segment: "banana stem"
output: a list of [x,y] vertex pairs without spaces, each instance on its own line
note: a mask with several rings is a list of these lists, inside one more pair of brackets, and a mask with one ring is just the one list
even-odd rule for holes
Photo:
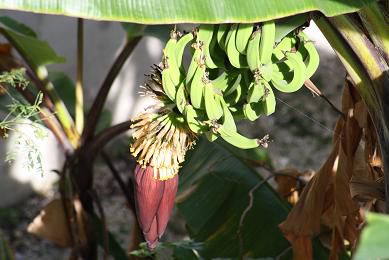
[[389,63],[389,22],[385,18],[384,9],[381,9],[378,3],[375,2],[362,9],[358,12],[364,26],[369,33],[375,45],[383,56],[387,63]]
[[87,116],[85,128],[82,134],[81,141],[83,143],[87,142],[94,134],[98,120],[100,116],[102,111],[109,92],[113,83],[127,59],[133,51],[141,39],[143,37],[139,36],[126,41],[128,42],[126,44],[115,61],[107,75],[97,95]]
[[[383,83],[383,73],[377,78],[371,78],[370,75],[374,75],[376,63],[375,57],[363,55],[367,47],[357,46],[363,43],[346,42],[345,39],[358,39],[354,31],[343,26],[345,21],[341,18],[332,24],[327,18],[321,17],[315,21],[319,28],[327,39],[343,64],[347,71],[353,83],[358,90],[361,96],[365,102],[372,117],[379,141],[383,159],[384,165],[385,193],[385,211],[389,214],[389,112],[389,100],[386,98],[389,94]],[[367,65],[374,64],[371,68]]]
[[78,17],[77,26],[77,72],[75,90],[75,122],[77,131],[80,133],[83,131],[84,123],[84,102],[83,91],[84,93],[83,86],[83,36],[84,32],[83,19]]

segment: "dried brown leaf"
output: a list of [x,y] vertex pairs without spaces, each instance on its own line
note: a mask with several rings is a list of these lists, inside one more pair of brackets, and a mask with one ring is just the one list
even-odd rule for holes
[[[46,239],[62,247],[73,247],[72,239],[67,222],[63,204],[61,199],[54,199],[45,206],[41,211],[39,215],[34,218],[27,228],[28,232],[41,238]],[[84,213],[80,202],[78,200],[74,202],[74,207],[76,212],[81,244],[86,244],[86,237],[83,218]]]

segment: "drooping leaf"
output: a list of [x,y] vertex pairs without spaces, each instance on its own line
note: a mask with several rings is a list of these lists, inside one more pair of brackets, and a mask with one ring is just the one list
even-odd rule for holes
[[32,29],[27,26],[16,21],[8,17],[0,17],[0,33],[4,35],[12,44],[25,59],[36,69],[42,66],[55,63],[60,63],[65,62],[65,58],[57,55],[53,49],[49,45],[46,41],[39,40],[36,36]]
[[[198,251],[201,257],[207,258],[224,257],[276,257],[286,252],[282,259],[287,259],[291,257],[290,245],[282,235],[277,225],[286,217],[289,207],[261,176],[240,159],[230,152],[226,150],[219,144],[201,140],[197,148],[188,155],[187,164],[181,169],[180,178],[180,190],[177,200],[178,209],[185,219],[187,224],[187,228],[192,239],[198,242],[204,242],[203,247]],[[315,254],[316,259],[323,259],[318,255],[318,251],[326,255],[322,247],[315,247],[319,249]]]
[[256,22],[289,16],[296,14],[317,10],[322,12],[327,16],[332,16],[355,11],[368,4],[374,2],[374,0],[335,1],[311,0],[300,1],[292,0],[275,1],[263,0],[201,0],[197,1],[179,0],[172,0],[167,3],[162,3],[158,0],[86,0],[82,1],[74,0],[62,1],[40,0],[26,0],[22,1],[8,0],[0,0],[0,9],[9,9],[42,13],[82,17],[89,19],[122,21],[147,24],[197,23],[251,22]]

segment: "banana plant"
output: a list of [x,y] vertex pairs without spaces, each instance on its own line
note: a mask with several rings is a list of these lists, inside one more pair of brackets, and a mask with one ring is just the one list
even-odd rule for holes
[[[347,80],[358,92],[347,91],[344,96],[351,95],[355,104],[360,96],[369,113],[368,120],[375,131],[369,144],[380,146],[376,151],[383,163],[374,167],[383,169],[376,179],[383,177],[385,212],[389,212],[389,161],[389,132],[387,114],[386,88],[389,84],[389,63],[388,1],[358,0],[348,3],[337,1],[283,1],[253,0],[245,1],[223,0],[216,2],[173,0],[166,6],[155,0],[85,1],[22,1],[0,0],[0,8],[31,12],[78,17],[77,78],[75,86],[74,118],[51,80],[46,65],[64,61],[28,27],[6,17],[0,18],[0,32],[18,52],[22,58],[34,91],[24,88],[16,88],[28,102],[33,103],[36,90],[44,94],[40,111],[43,122],[55,135],[62,147],[67,159],[60,174],[60,189],[71,232],[73,256],[88,259],[97,259],[97,243],[108,249],[119,247],[112,236],[104,236],[105,240],[96,239],[95,233],[104,234],[95,211],[101,207],[93,187],[93,164],[99,152],[110,168],[139,224],[135,231],[135,242],[145,241],[148,249],[156,252],[174,206],[175,197],[178,190],[177,206],[187,223],[189,234],[194,241],[202,243],[200,249],[189,248],[191,257],[261,257],[290,258],[292,253],[296,259],[327,258],[328,252],[320,241],[320,220],[325,214],[326,206],[315,208],[319,214],[318,220],[310,220],[308,209],[314,198],[320,198],[320,191],[311,188],[322,179],[315,177],[307,184],[299,202],[291,209],[250,166],[254,161],[272,166],[263,155],[268,143],[268,136],[249,138],[238,132],[237,120],[255,121],[258,117],[271,115],[276,109],[276,92],[293,93],[305,85],[317,94],[322,95],[309,80],[319,66],[319,56],[312,42],[302,30],[314,21],[328,40],[346,69],[348,76]],[[152,67],[152,71],[146,80],[145,93],[155,99],[156,105],[126,122],[108,127],[97,134],[96,128],[113,81],[123,65],[151,24],[175,24],[196,23],[192,31],[184,33],[173,27],[163,51],[161,63]],[[128,34],[127,44],[123,48],[109,71],[96,96],[86,117],[83,99],[83,19],[115,21],[123,22]],[[103,148],[109,141],[131,128],[133,131],[130,151],[137,161],[132,178],[134,193],[124,184]],[[350,248],[345,247],[344,238],[348,233],[339,230],[347,227],[343,222],[327,225],[332,233],[330,257],[348,258],[345,252],[354,250],[358,235],[349,240]],[[86,243],[80,243],[74,207],[77,200],[81,203],[85,216]],[[334,151],[343,146],[350,147],[358,146],[360,140],[345,130],[341,141],[334,142]],[[355,154],[355,148],[344,151],[345,157],[333,152],[321,169],[327,169],[337,155],[340,166],[349,162],[343,159]],[[342,109],[339,129],[354,122],[347,109]],[[360,207],[349,209],[337,209],[340,215],[347,218],[356,217]],[[275,240],[270,245],[266,235],[256,236],[255,218],[261,222],[257,225]],[[352,137],[359,140],[355,146],[343,144]],[[235,159],[219,162],[216,157],[228,155]],[[109,252],[117,259],[123,259],[123,253]],[[239,201],[242,196],[249,200],[245,208]],[[262,217],[259,209],[272,211],[275,216],[266,213]],[[347,176],[336,175],[349,181],[353,174],[349,171]],[[191,56],[188,67],[183,61],[185,55]],[[281,229],[285,237],[274,227],[282,222]],[[343,107],[349,109],[350,105],[345,97]],[[307,217],[298,221],[294,217],[300,214]],[[208,148],[215,153],[205,157]],[[182,248],[177,245],[174,252],[181,252]],[[223,205],[229,202],[236,207]],[[271,228],[263,224],[272,223]],[[361,230],[354,228],[355,234]]]

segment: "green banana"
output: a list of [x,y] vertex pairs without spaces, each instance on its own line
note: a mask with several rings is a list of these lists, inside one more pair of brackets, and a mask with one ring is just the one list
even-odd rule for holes
[[184,114],[186,122],[190,129],[192,131],[196,134],[199,134],[203,132],[204,128],[204,126],[196,119],[198,116],[197,112],[196,111],[192,106],[188,104],[188,105],[185,106],[184,110]]
[[305,33],[301,32],[297,35],[300,39],[300,45],[298,49],[298,52],[303,52],[307,54],[305,59],[303,59],[305,64],[306,64],[306,68],[305,79],[309,79],[316,71],[319,65],[320,58],[318,53],[313,43],[309,39]]
[[260,41],[261,37],[261,31],[258,27],[252,34],[249,40],[248,41],[246,54],[247,63],[251,71],[255,71],[256,70],[260,67],[259,48]]
[[258,80],[258,82],[253,82],[250,84],[247,96],[247,103],[255,103],[259,102],[264,95],[265,93],[265,87],[263,81],[264,80]]
[[217,35],[217,41],[219,45],[222,50],[225,50],[225,44],[227,35],[231,25],[229,24],[220,24],[218,28]]
[[289,70],[293,72],[293,77],[288,83],[285,79],[281,79],[277,77],[280,73],[273,73],[274,76],[272,77],[271,82],[273,86],[277,89],[282,92],[289,93],[294,92],[301,88],[303,86],[305,79],[305,74],[306,68],[304,63],[299,56],[295,53],[290,52],[286,52],[285,55],[286,60],[284,63],[288,66]]
[[273,19],[272,21],[270,21],[264,22],[261,28],[261,37],[259,45],[259,59],[261,64],[267,64],[272,61],[271,60],[275,38],[275,23]]
[[191,82],[190,89],[190,100],[193,107],[197,109],[203,109],[204,107],[204,100],[203,95],[204,87],[205,67],[203,67],[199,66],[196,71]]
[[246,118],[251,121],[253,121],[257,120],[262,112],[262,104],[260,103],[248,103],[243,105],[243,111],[245,118]]
[[209,120],[217,120],[221,118],[223,114],[223,109],[219,100],[217,99],[212,83],[209,82],[205,84],[204,88],[204,92],[205,108],[207,116]]
[[230,143],[230,144],[242,149],[248,149],[255,148],[259,146],[259,143],[257,139],[251,139],[244,136],[235,131],[232,131],[222,125],[218,125],[215,129],[226,142]]
[[234,118],[230,110],[229,111],[229,107],[227,104],[224,100],[223,97],[219,97],[219,100],[222,106],[223,110],[223,126],[232,131],[237,131],[237,129]]
[[185,74],[185,69],[182,60],[184,55],[184,51],[188,43],[190,43],[193,39],[194,38],[192,33],[187,33],[178,40],[176,48],[175,59],[178,67],[180,67],[180,69],[181,73]]
[[192,46],[195,50],[190,62],[186,76],[186,83],[189,87],[190,82],[192,81],[193,77],[195,74],[198,67],[203,66],[203,57],[201,45],[196,42],[197,43],[192,44]]
[[229,96],[231,94],[236,91],[236,90],[239,86],[240,83],[242,79],[242,74],[239,73],[236,77],[232,78],[232,80],[234,80],[232,85],[229,85],[227,81],[226,87],[228,87],[222,91],[225,91],[225,96]]
[[205,63],[207,67],[211,69],[218,68],[218,66],[213,60],[210,53],[210,44],[213,37],[214,26],[209,24],[204,24],[200,25],[199,30],[197,34],[197,41],[202,43],[203,51],[205,59]]
[[175,98],[175,103],[177,107],[181,114],[183,114],[184,110],[185,107],[187,103],[187,99],[185,86],[184,81],[182,81],[177,90]]
[[265,94],[261,103],[262,106],[262,110],[265,115],[268,116],[274,113],[275,112],[276,104],[276,99],[273,91],[271,87],[268,83],[269,82],[264,82],[264,85],[266,89],[265,92]]
[[238,27],[236,34],[235,42],[236,44],[236,49],[242,54],[246,54],[246,50],[248,43],[249,40],[253,31],[253,24],[239,24]]
[[168,69],[172,72],[170,73],[169,74],[171,79],[175,85],[176,86],[178,86],[181,81],[183,77],[184,76],[180,73],[180,69],[178,64],[177,63],[176,59],[177,39],[177,34],[176,30],[171,32],[171,37],[168,41],[163,51],[164,53],[164,70]]
[[174,72],[170,69],[164,69],[162,72],[162,84],[163,90],[167,96],[168,96],[171,101],[175,101],[176,91],[176,85],[173,81],[170,75],[176,73]]
[[238,24],[233,24],[230,29],[227,36],[226,41],[226,52],[229,60],[232,66],[239,69],[248,67],[248,65],[245,56],[243,55],[237,50],[235,41]]

